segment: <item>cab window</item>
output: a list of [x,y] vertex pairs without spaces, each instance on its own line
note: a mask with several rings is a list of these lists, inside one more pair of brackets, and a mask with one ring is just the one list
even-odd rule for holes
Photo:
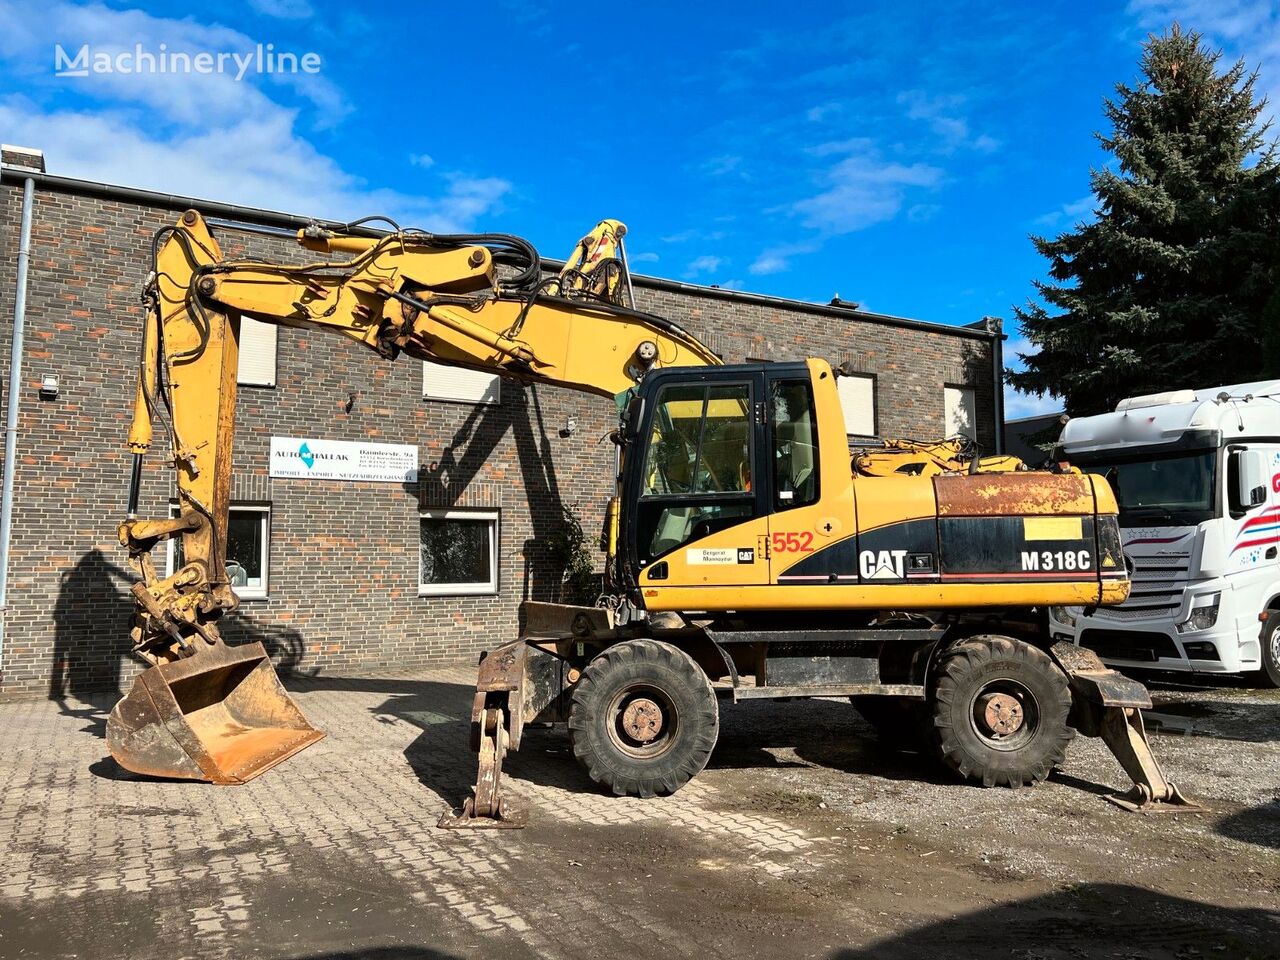
[[774,506],[777,511],[816,503],[818,497],[818,443],[811,388],[807,380],[774,381],[771,388],[771,414],[774,473]]
[[751,490],[751,434],[749,386],[745,384],[703,386],[675,385],[664,389],[659,398],[649,439],[643,495],[700,494],[746,492]]
[[752,408],[750,384],[675,384],[664,387],[658,395],[648,435],[637,520],[637,545],[642,564],[648,562],[688,543],[751,518],[755,513],[752,468]]

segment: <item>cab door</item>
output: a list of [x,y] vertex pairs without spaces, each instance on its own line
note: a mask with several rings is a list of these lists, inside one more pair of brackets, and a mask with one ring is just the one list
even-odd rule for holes
[[767,520],[763,487],[756,474],[764,436],[763,376],[757,372],[732,372],[663,379],[645,410],[640,435],[644,440],[638,498],[630,527],[634,531],[629,544],[641,586],[700,587],[752,586],[768,583],[769,570],[766,546]]

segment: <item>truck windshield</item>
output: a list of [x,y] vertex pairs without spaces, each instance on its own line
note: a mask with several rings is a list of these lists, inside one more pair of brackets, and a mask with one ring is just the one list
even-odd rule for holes
[[1123,526],[1152,525],[1182,525],[1198,523],[1216,516],[1214,490],[1216,451],[1207,451],[1151,458],[1081,464],[1082,470],[1100,475],[1106,479],[1115,493],[1120,508],[1120,521]]

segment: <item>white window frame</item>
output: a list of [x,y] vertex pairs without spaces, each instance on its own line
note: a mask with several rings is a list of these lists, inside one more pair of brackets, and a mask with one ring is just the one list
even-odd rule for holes
[[[238,358],[237,384],[246,386],[275,387],[278,379],[278,360],[279,326],[242,316]],[[269,353],[270,372],[254,377],[245,368],[245,358],[250,352],[245,348],[262,350]]]
[[[497,595],[499,591],[499,564],[498,560],[501,538],[500,511],[492,510],[449,509],[423,509],[419,511],[418,566],[418,596],[429,596]],[[420,527],[422,521],[428,519],[444,520],[459,519],[489,521],[490,549],[489,553],[490,561],[489,578],[487,582],[474,582],[435,584],[423,583],[420,538],[421,534]]]
[[[440,364],[429,361],[422,361],[423,384],[422,395],[425,400],[437,402],[462,403],[476,405],[497,405],[501,404],[502,378],[498,375],[447,364]],[[453,390],[440,389],[439,385],[442,381],[447,383],[451,382],[461,387]]]
[[[947,437],[962,435],[976,441],[978,432],[976,390],[972,385],[960,384],[945,384],[944,389],[944,426]],[[953,429],[953,421],[959,418],[952,411],[966,411],[970,413],[968,428]]]
[[[270,561],[271,505],[259,503],[239,503],[230,506],[230,513],[245,512],[257,512],[261,514],[265,529],[261,538],[262,550],[260,561],[263,574],[261,586],[247,586],[233,588],[238,598],[249,600],[269,599]],[[166,542],[166,576],[172,576],[175,571],[176,538],[172,538]],[[174,517],[178,516],[179,506],[176,502],[170,501],[170,515]]]
[[[836,380],[838,396],[840,400],[841,410],[844,416],[847,436],[852,437],[875,437],[879,435],[877,387],[878,388],[877,376],[869,374],[839,375]],[[863,380],[869,382],[870,394],[870,409],[871,433],[865,433],[852,429],[846,406],[846,394],[839,389],[841,383],[846,380]]]

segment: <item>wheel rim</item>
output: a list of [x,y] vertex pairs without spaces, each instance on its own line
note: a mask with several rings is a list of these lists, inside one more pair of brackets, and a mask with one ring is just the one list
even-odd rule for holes
[[679,728],[678,712],[670,695],[659,687],[649,684],[636,684],[626,688],[614,697],[607,712],[609,738],[616,747],[630,757],[641,759],[653,759],[667,752],[673,744]]
[[972,729],[985,744],[993,749],[1007,751],[1020,749],[1035,737],[1040,724],[1039,704],[1030,689],[1013,678],[1001,678],[987,682],[975,694],[970,704],[969,716]]
[[1280,628],[1273,628],[1270,633],[1268,646],[1272,665],[1278,670],[1280,670]]

